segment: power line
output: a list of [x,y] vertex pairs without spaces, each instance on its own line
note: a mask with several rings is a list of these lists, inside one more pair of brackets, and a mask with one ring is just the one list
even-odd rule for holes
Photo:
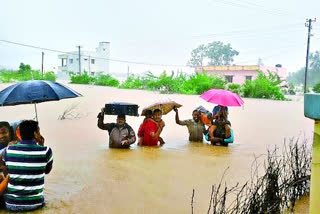
[[[252,9],[252,6],[260,8],[260,10],[266,13],[271,15],[288,16],[294,16],[292,15],[294,14],[291,14],[277,10],[269,9],[271,10],[269,10],[264,7],[260,5],[259,6],[256,4],[251,3],[251,6],[249,3],[245,4],[241,4],[241,2],[239,1],[235,2],[224,0],[215,0],[216,2],[228,5],[233,6],[239,7],[247,9]],[[295,16],[297,17],[299,16],[294,15]],[[300,16],[299,18],[301,18]]]
[[[167,64],[158,64],[154,63],[138,62],[134,61],[122,60],[108,58],[98,57],[94,57],[95,59],[99,59],[112,61],[116,62],[133,64],[148,65],[155,66],[159,66],[178,67],[188,67],[188,68],[190,67],[185,65]],[[59,50],[47,48],[40,47],[32,45],[15,42],[11,41],[5,40],[0,39],[0,42],[2,42],[17,45],[26,47],[31,48],[53,52],[78,56],[78,54],[73,53]],[[80,55],[83,57],[91,57],[93,56],[87,55]]]

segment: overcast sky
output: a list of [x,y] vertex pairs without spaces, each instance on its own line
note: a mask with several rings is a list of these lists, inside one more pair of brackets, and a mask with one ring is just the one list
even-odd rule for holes
[[[313,25],[311,44],[311,51],[320,50],[320,16],[320,0],[314,0],[203,0],[163,0],[159,1],[145,0],[117,0],[113,1],[103,0],[93,0],[89,1],[79,0],[13,0],[7,1],[1,0],[0,15],[0,40],[6,40],[46,48],[64,51],[75,51],[77,45],[81,45],[84,50],[93,51],[100,41],[108,41],[111,45],[111,59],[116,59],[149,64],[156,64],[177,65],[173,67],[146,65],[138,65],[127,63],[110,62],[110,69],[112,73],[126,74],[128,65],[131,72],[141,73],[147,70],[156,72],[164,70],[181,69],[185,71],[189,70],[185,66],[190,57],[190,52],[199,45],[214,41],[221,41],[226,44],[230,43],[232,47],[241,53],[235,59],[234,63],[239,65],[256,64],[259,57],[267,65],[281,64],[290,72],[294,72],[305,65],[307,37],[307,29],[304,25],[306,18],[319,18]],[[7,43],[0,41],[0,68],[18,68],[20,61],[29,64],[34,68],[41,68],[41,50],[34,49]],[[45,70],[59,66],[58,53],[45,51]]]

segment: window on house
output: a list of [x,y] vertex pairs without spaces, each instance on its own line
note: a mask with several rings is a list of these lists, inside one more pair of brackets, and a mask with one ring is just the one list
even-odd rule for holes
[[72,64],[73,63],[73,59],[69,59],[69,64]]
[[231,75],[226,75],[225,77],[228,83],[232,83],[233,81],[233,76]]
[[95,64],[95,59],[91,59],[91,64]]
[[85,58],[84,57],[84,61],[87,61],[89,59]]
[[246,80],[252,81],[250,80],[252,80],[252,76],[246,76]]
[[94,76],[95,72],[91,72],[91,75]]

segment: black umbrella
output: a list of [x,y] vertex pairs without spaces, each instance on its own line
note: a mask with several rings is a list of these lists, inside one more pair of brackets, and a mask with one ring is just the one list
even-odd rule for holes
[[82,96],[82,95],[75,91],[59,83],[50,81],[36,80],[28,80],[30,81],[21,82],[10,86],[6,88],[0,92],[0,106],[6,106],[24,104],[35,104],[36,121],[38,119],[37,114],[36,103],[38,103],[57,100]]

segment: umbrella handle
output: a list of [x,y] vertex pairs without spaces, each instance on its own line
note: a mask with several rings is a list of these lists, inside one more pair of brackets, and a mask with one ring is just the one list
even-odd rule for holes
[[35,111],[35,118],[38,123],[37,109],[36,104],[36,103],[34,103]]

